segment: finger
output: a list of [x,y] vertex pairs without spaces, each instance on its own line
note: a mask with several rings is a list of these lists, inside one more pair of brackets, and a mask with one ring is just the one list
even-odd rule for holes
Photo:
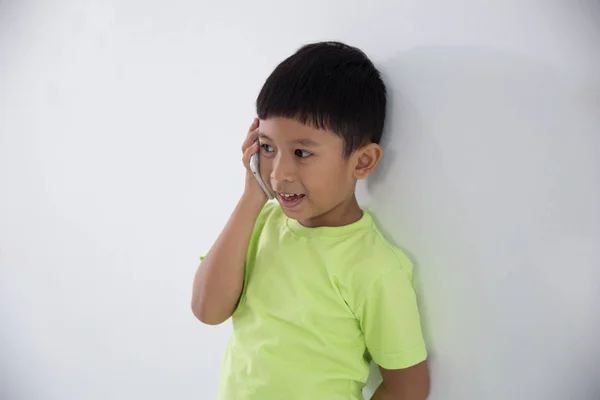
[[244,152],[242,157],[244,165],[248,168],[249,168],[250,158],[251,158],[253,154],[257,153],[259,151],[259,147],[258,143],[253,143],[255,144],[250,145]]
[[254,129],[256,130],[251,131],[246,138],[242,146],[242,150],[244,153],[246,149],[253,144],[258,141],[258,129]]
[[253,121],[248,130],[249,133],[257,129],[259,125],[259,120],[258,118],[254,118]]

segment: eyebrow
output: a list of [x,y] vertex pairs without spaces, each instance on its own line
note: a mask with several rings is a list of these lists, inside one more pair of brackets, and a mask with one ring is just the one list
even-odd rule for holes
[[[305,138],[301,138],[292,140],[291,139],[291,143],[309,147],[315,147],[319,145],[319,143],[311,139]],[[270,137],[265,134],[261,132],[259,134],[259,138],[266,139],[272,141],[273,141]]]

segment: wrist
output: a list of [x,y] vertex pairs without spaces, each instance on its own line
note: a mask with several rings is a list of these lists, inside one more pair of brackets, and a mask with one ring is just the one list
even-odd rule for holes
[[247,209],[252,212],[253,211],[259,213],[267,202],[267,198],[265,194],[261,192],[259,193],[252,193],[244,192],[241,197],[239,203],[241,207]]

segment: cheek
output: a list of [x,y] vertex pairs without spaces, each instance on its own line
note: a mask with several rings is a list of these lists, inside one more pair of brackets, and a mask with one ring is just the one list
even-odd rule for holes
[[270,180],[269,178],[271,174],[272,170],[272,160],[269,158],[261,157],[259,166],[260,172],[260,174],[265,183]]
[[307,189],[314,194],[322,193],[334,195],[337,193],[342,193],[349,184],[347,170],[337,165],[328,165],[326,164],[317,166],[306,171],[303,175],[303,182]]

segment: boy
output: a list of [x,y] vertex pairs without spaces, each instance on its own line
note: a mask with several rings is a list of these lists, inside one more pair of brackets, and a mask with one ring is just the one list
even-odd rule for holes
[[[412,265],[406,256],[383,238],[369,214],[360,209],[354,193],[357,180],[366,178],[376,166],[382,154],[379,144],[385,119],[386,90],[378,71],[362,51],[338,42],[308,44],[280,64],[267,79],[257,99],[257,115],[242,147],[246,176],[245,190],[223,231],[201,262],[194,280],[192,310],[198,319],[207,324],[219,324],[233,316],[233,334],[227,349],[222,372],[219,400],[359,400],[369,372],[369,363],[372,359],[381,369],[383,382],[371,399],[422,400],[428,396],[429,382],[426,354],[415,296],[411,283]],[[277,201],[269,202],[249,169],[249,158],[260,151],[260,174]]]

